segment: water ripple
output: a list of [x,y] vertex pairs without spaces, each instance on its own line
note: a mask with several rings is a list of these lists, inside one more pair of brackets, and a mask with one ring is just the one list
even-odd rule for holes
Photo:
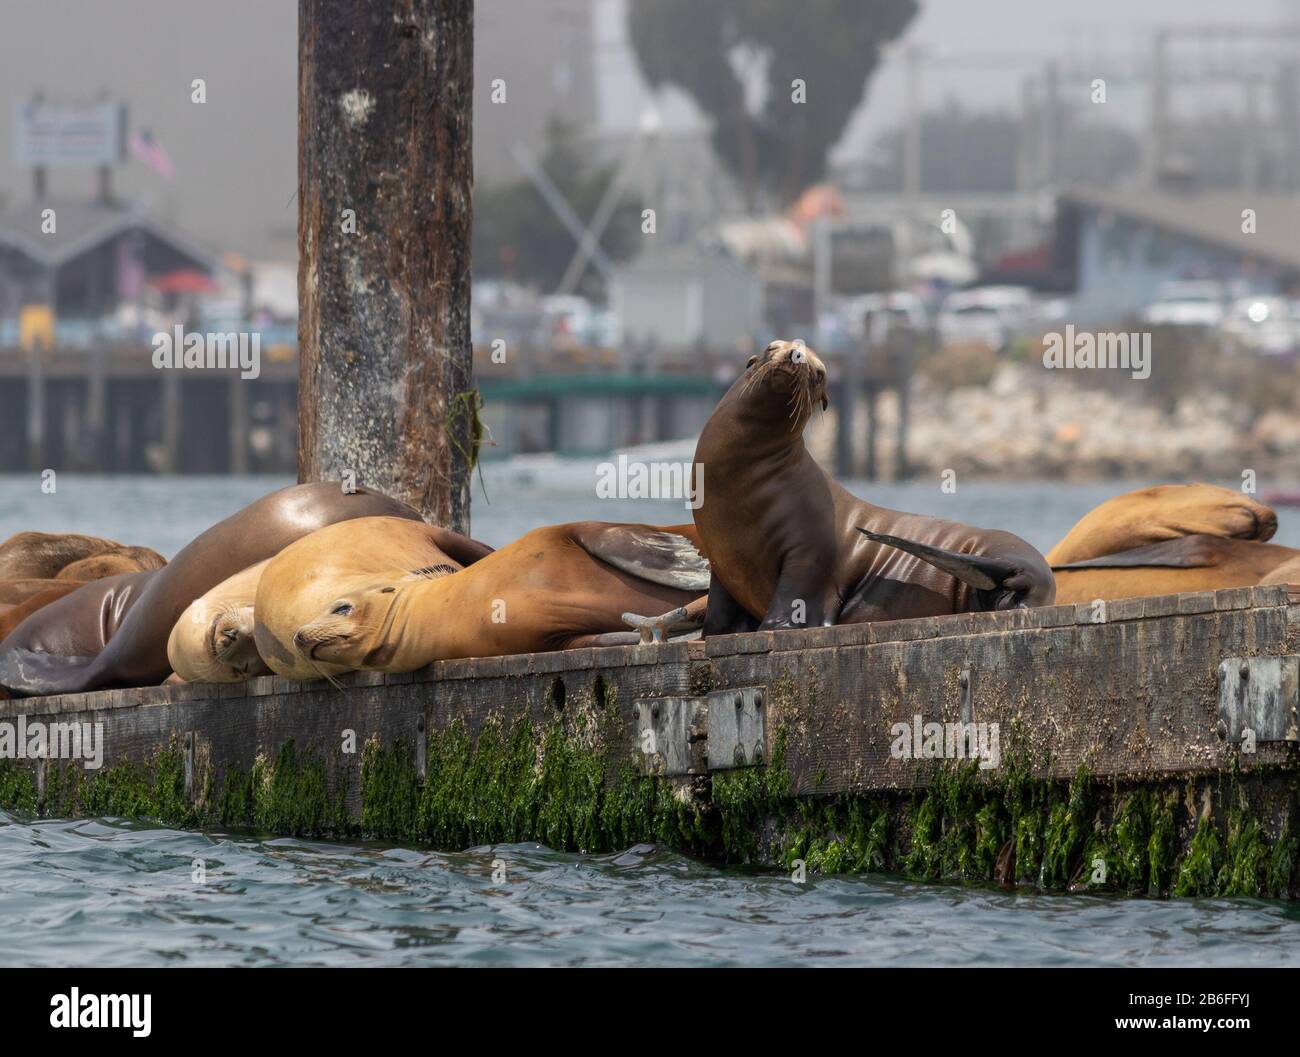
[[[23,822],[0,813],[0,964],[21,966],[246,965],[1079,965],[1300,965],[1300,911],[1288,904],[1249,900],[1160,901],[1083,896],[1054,896],[947,885],[920,885],[885,877],[815,878],[799,886],[782,874],[713,868],[648,844],[603,857],[559,853],[537,844],[501,845],[445,854],[372,844],[352,846],[285,839],[262,840],[168,830],[113,820]],[[195,860],[202,860],[206,880],[192,881]]]

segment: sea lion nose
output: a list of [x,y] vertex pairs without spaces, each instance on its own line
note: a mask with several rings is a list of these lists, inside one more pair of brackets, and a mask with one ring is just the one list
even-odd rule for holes
[[300,649],[305,649],[307,644],[303,631],[303,629],[299,629],[293,636],[293,642],[295,646]]

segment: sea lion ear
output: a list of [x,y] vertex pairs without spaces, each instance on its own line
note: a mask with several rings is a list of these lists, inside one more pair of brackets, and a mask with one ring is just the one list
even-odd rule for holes
[[911,554],[976,589],[986,591],[1003,587],[1006,582],[1021,571],[1017,566],[1006,560],[971,554],[964,554],[885,534],[879,534],[860,527],[858,531],[874,542],[881,543]]
[[824,393],[821,400],[822,410],[824,412],[828,410],[829,404],[828,398]]

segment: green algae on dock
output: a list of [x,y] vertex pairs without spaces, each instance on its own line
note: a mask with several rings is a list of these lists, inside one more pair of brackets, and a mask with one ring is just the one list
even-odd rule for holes
[[[1298,848],[1295,744],[1262,741],[1251,754],[1222,736],[1214,671],[1224,657],[1283,656],[1293,651],[1294,610],[1284,588],[1113,604],[1109,623],[1093,624],[1091,607],[1066,607],[728,637],[699,642],[446,662],[410,676],[353,675],[339,687],[266,678],[230,688],[196,684],[0,703],[0,721],[100,722],[105,728],[104,767],[93,772],[74,760],[0,760],[0,805],[23,816],[118,816],[202,829],[348,839],[371,838],[446,849],[526,841],[595,854],[653,841],[718,862],[776,867],[796,875],[884,871],[922,880],[1029,884],[1040,888],[1139,895],[1295,897]],[[637,728],[637,700],[677,700],[740,687],[762,687],[767,716],[760,766],[703,760],[670,777],[647,766]],[[937,723],[996,723],[1002,732],[1000,765],[982,768],[976,760],[901,759],[890,752],[891,728],[914,717]]]

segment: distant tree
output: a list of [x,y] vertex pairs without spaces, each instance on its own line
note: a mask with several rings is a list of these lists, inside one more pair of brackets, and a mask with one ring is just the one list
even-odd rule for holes
[[[840,138],[849,119],[862,100],[868,80],[879,62],[881,47],[899,36],[919,9],[914,0],[630,0],[629,33],[641,69],[652,86],[672,83],[687,91],[713,123],[713,143],[722,162],[737,178],[752,211],[764,196],[784,205],[825,174],[828,153]],[[746,80],[761,77],[764,91],[756,113],[746,100]],[[795,79],[805,84],[806,102],[793,101]]]
[[[507,277],[551,293],[558,286],[578,244],[531,181],[526,178],[509,185],[482,189],[475,192],[473,240],[473,265],[476,276]],[[593,166],[573,127],[562,120],[553,119],[548,125],[540,165],[584,223],[590,220],[612,177],[614,166]],[[625,259],[638,247],[640,235],[640,209],[634,202],[620,203],[599,244],[611,259]],[[599,276],[589,264],[579,288],[584,295],[599,296],[602,292]]]

